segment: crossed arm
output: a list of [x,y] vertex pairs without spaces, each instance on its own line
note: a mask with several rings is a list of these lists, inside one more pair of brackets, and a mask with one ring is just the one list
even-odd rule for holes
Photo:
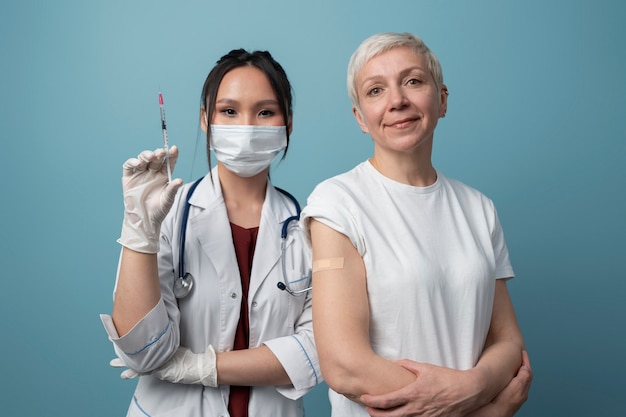
[[[146,254],[137,252],[123,247],[112,317],[113,322],[120,337],[130,332],[132,328],[156,306],[161,297],[156,254]],[[291,381],[285,370],[277,358],[266,345],[255,348],[226,352],[216,353],[217,384],[249,386],[272,385],[290,385]]]
[[[525,350],[522,354],[522,364],[517,374],[509,383],[491,402],[472,412],[468,417],[509,417],[514,415],[521,407],[527,399],[533,376],[528,356]],[[421,397],[416,379],[414,383],[393,392],[376,396],[370,395],[361,396],[361,401],[367,405],[368,414],[373,417],[391,417],[412,415],[412,408],[418,406],[413,399]],[[399,364],[415,373],[416,377],[419,375],[424,365],[413,361],[401,360]]]
[[[369,339],[369,326],[370,322],[365,271],[362,259],[347,237],[312,219],[310,226],[313,251],[313,261],[339,257],[344,259],[343,268],[314,271],[313,277],[313,315],[316,343],[323,374],[329,386],[337,392],[357,402],[376,407],[395,407],[388,411],[368,409],[371,415],[390,416],[463,416],[482,415],[482,407],[488,406],[513,378],[521,365],[523,342],[504,280],[498,280],[491,325],[483,354],[474,368],[464,371],[413,362],[394,362],[380,357],[372,350]],[[408,392],[400,391],[407,396],[400,401],[376,403],[383,397],[372,397],[406,388]]]

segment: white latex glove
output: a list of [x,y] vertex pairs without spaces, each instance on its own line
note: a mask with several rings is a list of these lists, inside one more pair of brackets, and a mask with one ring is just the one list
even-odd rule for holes
[[[157,253],[159,249],[159,239],[161,224],[172,205],[177,191],[182,184],[182,179],[175,179],[168,183],[167,167],[164,162],[165,152],[164,148],[153,151],[144,151],[136,158],[128,159],[123,165],[122,184],[125,208],[121,234],[117,242],[130,249],[144,253]],[[178,156],[178,148],[174,145],[169,151],[169,162],[172,172]]]
[[[151,375],[163,380],[175,383],[192,384],[200,384],[210,387],[217,387],[216,355],[213,347],[209,345],[204,353],[199,354],[193,353],[190,349],[183,347],[179,347],[173,357],[168,360],[163,366],[147,373],[139,373],[129,368],[121,373],[121,379],[131,379],[143,375]],[[121,358],[115,358],[110,363],[111,367],[120,368],[127,366]]]

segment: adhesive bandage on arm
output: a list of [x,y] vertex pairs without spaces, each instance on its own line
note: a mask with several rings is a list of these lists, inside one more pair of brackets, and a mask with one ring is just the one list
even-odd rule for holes
[[330,270],[343,269],[344,265],[344,257],[337,257],[333,258],[320,259],[313,262],[312,267],[312,272],[314,273],[320,271]]

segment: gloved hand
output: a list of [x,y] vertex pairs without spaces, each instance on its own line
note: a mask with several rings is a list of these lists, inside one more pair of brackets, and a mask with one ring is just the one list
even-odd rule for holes
[[[192,384],[200,384],[210,387],[217,387],[216,354],[213,347],[209,344],[205,353],[197,354],[193,353],[190,349],[183,347],[179,347],[173,357],[168,360],[163,366],[147,373],[139,373],[129,368],[121,373],[121,379],[131,379],[143,375],[152,375],[162,380],[175,383]],[[121,358],[115,358],[110,363],[111,367],[120,368],[127,366]]]
[[[172,205],[177,191],[183,183],[179,178],[168,183],[167,167],[164,161],[165,149],[158,149],[154,151],[144,151],[136,158],[128,159],[123,165],[122,184],[125,208],[121,236],[117,241],[122,245],[138,252],[147,253],[157,253],[159,249],[159,239],[161,224]],[[169,151],[169,163],[172,171],[178,156],[178,149],[174,145]]]

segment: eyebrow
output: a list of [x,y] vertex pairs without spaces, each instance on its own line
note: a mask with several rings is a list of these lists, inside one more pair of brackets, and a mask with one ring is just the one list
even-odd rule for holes
[[[428,75],[429,74],[429,70],[418,66],[413,66],[415,67],[409,67],[405,69],[400,72],[400,76],[403,77],[409,74],[414,71],[418,71]],[[374,81],[382,77],[384,78],[381,74],[377,74],[363,80],[360,84],[360,87],[362,87],[369,82]]]
[[[265,100],[261,100],[255,103],[256,106],[260,106],[279,105],[278,101],[273,99],[269,99]],[[217,104],[236,105],[239,104],[239,101],[232,99],[227,98],[223,98],[221,99],[216,101],[216,105]]]

